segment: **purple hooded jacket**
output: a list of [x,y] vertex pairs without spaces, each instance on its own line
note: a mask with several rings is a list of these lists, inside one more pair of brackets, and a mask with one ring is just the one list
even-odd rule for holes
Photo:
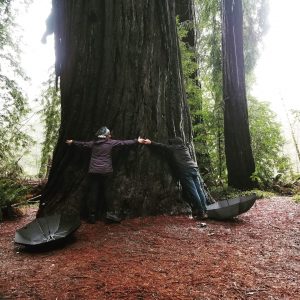
[[91,148],[92,150],[90,162],[89,167],[89,173],[104,174],[108,174],[113,172],[112,163],[112,150],[114,147],[121,146],[132,145],[137,143],[137,140],[115,140],[106,138],[108,139],[99,139],[95,141],[82,142],[80,141],[73,141],[73,145],[85,148]]

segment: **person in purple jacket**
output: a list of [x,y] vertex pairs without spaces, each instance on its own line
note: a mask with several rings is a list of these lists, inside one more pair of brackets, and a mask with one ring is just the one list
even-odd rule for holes
[[[105,196],[105,188],[108,177],[113,173],[112,160],[112,151],[114,147],[121,146],[131,145],[139,143],[143,143],[144,140],[140,138],[131,140],[115,140],[111,138],[110,130],[105,125],[96,132],[96,140],[87,142],[71,140],[65,141],[69,145],[73,145],[84,148],[91,148],[91,155],[88,172],[89,174],[90,196],[88,202],[88,220],[91,224],[96,222],[97,206],[103,210],[105,203],[103,199]],[[119,222],[120,220],[118,217],[111,213],[107,212],[106,217],[109,221]],[[102,194],[102,203],[97,202]]]

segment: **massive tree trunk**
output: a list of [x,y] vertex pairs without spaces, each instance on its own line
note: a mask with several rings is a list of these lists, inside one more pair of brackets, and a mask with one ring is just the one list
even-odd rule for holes
[[[54,152],[53,163],[48,182],[42,197],[40,208],[40,215],[62,209],[79,211],[81,202],[87,195],[85,178],[89,161],[89,153],[65,145],[65,139],[91,140],[99,126],[106,125],[112,130],[114,138],[123,139],[135,138],[141,135],[160,142],[166,142],[169,137],[180,136],[187,142],[191,142],[191,123],[183,85],[176,29],[175,12],[175,0],[121,0],[53,0],[56,54],[56,72],[60,78],[62,115],[60,132],[58,142]],[[170,169],[161,153],[153,152],[149,146],[134,146],[117,150],[113,156],[114,175],[108,186],[109,209],[115,209],[131,216],[169,212],[173,206],[180,207],[181,199],[176,183],[172,178]]]
[[248,188],[253,186],[253,182],[250,177],[255,170],[255,166],[251,146],[248,118],[247,101],[246,97],[245,84],[244,56],[243,51],[243,25],[242,4],[242,0],[222,0],[222,12],[223,16],[222,21],[223,29],[222,36],[223,68],[223,80],[224,106],[225,107],[224,116],[225,149],[228,174],[228,184],[234,187],[243,189]]

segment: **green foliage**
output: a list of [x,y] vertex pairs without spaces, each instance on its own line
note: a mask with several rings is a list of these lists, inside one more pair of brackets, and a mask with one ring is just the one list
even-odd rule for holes
[[248,97],[249,107],[249,122],[252,141],[252,147],[256,166],[256,170],[253,176],[259,183],[268,186],[272,178],[278,173],[284,173],[290,170],[290,163],[288,158],[283,153],[283,146],[285,142],[281,132],[281,127],[279,123],[275,121],[276,117],[275,113],[270,108],[268,103],[259,101],[252,97]]
[[18,162],[25,153],[30,145],[32,145],[32,140],[25,131],[21,131],[24,124],[24,119],[29,111],[26,98],[25,99],[14,81],[7,79],[4,84],[0,82],[1,88],[0,96],[3,101],[1,104],[0,123],[0,173],[7,176],[19,174],[21,172],[21,168],[18,164]]
[[293,195],[293,199],[296,203],[300,203],[300,175],[299,173],[295,173],[294,175],[293,173],[290,179],[290,185],[293,189],[292,193]]
[[0,0],[0,49],[2,50],[5,44],[11,43],[11,38],[9,32],[9,30],[12,24],[12,20],[10,7],[11,1],[9,0]]
[[178,27],[178,32],[180,43],[181,56],[187,96],[190,107],[193,130],[195,150],[198,162],[201,169],[205,169],[209,171],[210,179],[218,180],[219,174],[223,172],[225,168],[224,150],[219,151],[223,146],[223,110],[221,100],[222,96],[221,55],[221,40],[219,18],[217,13],[218,9],[218,4],[214,1],[201,1],[199,4],[199,11],[203,10],[211,13],[205,18],[200,18],[195,32],[199,33],[198,39],[200,47],[196,53],[188,44],[183,41],[191,27],[191,23],[181,23]]
[[29,187],[25,185],[20,181],[15,180],[15,178],[11,179],[12,178],[0,178],[0,208],[24,201],[30,190],[30,188]]
[[[219,1],[197,1],[197,12],[199,16],[196,27],[197,39],[198,42],[197,53],[182,41],[190,28],[185,25],[180,24],[179,29],[180,47],[182,59],[184,77],[186,82],[186,89],[188,100],[190,107],[193,127],[194,143],[198,162],[201,169],[207,169],[210,178],[206,178],[206,181],[220,182],[224,176],[225,172],[224,139],[223,134],[223,114],[222,89],[221,35],[220,6]],[[197,77],[191,76],[197,73]]]
[[270,199],[272,197],[276,196],[276,193],[275,193],[271,191],[265,190],[255,189],[248,192],[251,193],[255,193],[257,195],[259,199],[266,198]]
[[56,89],[55,84],[55,76],[53,72],[48,81],[44,85],[45,88],[41,96],[41,103],[43,107],[42,112],[42,116],[44,123],[45,129],[44,133],[45,138],[43,142],[42,150],[41,165],[39,173],[39,177],[43,177],[47,176],[47,170],[51,161],[53,151],[57,141],[61,117],[60,114],[60,92]]
[[299,140],[300,118],[300,110],[291,110],[290,113],[291,113],[289,119],[290,130],[293,138],[294,146],[295,146],[298,157],[299,162],[300,164],[299,147]]
[[196,54],[194,49],[192,49],[188,43],[185,43],[184,40],[187,36],[189,30],[191,30],[191,23],[185,22],[183,23],[178,23],[177,32],[178,30],[179,44],[180,48],[182,65],[184,77],[186,93],[189,103],[191,110],[191,114],[192,122],[195,123],[201,118],[202,108],[201,90],[198,84],[198,77],[196,76],[198,67]]
[[[197,145],[200,140],[205,140],[205,147],[209,154],[209,161],[210,165],[207,165],[207,160],[200,163],[205,163],[210,175],[210,181],[216,184],[224,181],[226,173],[224,146],[223,111],[222,86],[222,64],[221,41],[221,20],[220,1],[206,1],[198,1],[197,11],[198,15],[197,29],[198,35],[198,45],[197,50],[199,54],[198,58],[199,64],[199,80],[201,83],[201,91],[202,109],[201,113],[202,123],[194,124],[195,140]],[[197,151],[203,152],[204,150],[196,146]]]
[[[27,79],[20,67],[19,60],[18,38],[13,33],[14,25],[14,17],[11,7],[12,1],[0,1],[0,66],[0,112],[0,172],[2,176],[19,176],[22,170],[18,163],[21,157],[26,153],[28,146],[33,143],[29,136],[25,131],[23,127],[26,121],[25,118],[29,111],[27,100],[18,84],[16,82],[14,78]],[[18,1],[21,3],[25,1]]]
[[268,30],[267,17],[269,5],[269,0],[243,0],[243,14],[244,36],[244,57],[246,76],[248,87],[252,82],[253,71],[255,67],[259,54],[260,47],[259,46],[261,42],[263,37]]
[[8,78],[19,76],[19,78],[23,79],[27,79],[25,74],[20,65],[20,44],[21,38],[16,32],[17,25],[15,23],[15,16],[20,9],[25,9],[32,0],[2,0],[0,3],[0,62],[1,60],[0,74],[2,77],[0,81],[4,81]]
[[[204,0],[198,2],[198,12],[199,14],[197,27],[199,31],[199,44],[198,48],[200,65],[199,76],[201,83],[203,124],[199,125],[205,128],[206,136],[198,135],[194,140],[206,138],[206,144],[209,149],[211,165],[210,171],[212,176],[218,182],[226,182],[226,170],[224,144],[224,129],[223,125],[224,121],[223,116],[224,111],[223,106],[222,68],[221,21],[221,14],[220,1],[215,0],[213,1]],[[263,0],[258,1],[248,0],[243,2],[244,6],[244,41],[245,64],[248,82],[249,81],[258,56],[258,46],[266,29],[265,25],[267,1]]]
[[297,194],[293,196],[293,200],[297,203],[300,203],[300,194]]
[[[202,0],[197,2],[197,12],[198,16],[196,28],[198,45],[196,53],[183,41],[191,27],[190,23],[179,24],[178,29],[182,62],[188,100],[190,105],[194,135],[194,142],[199,165],[209,170],[209,181],[218,184],[226,182],[226,170],[224,144],[222,75],[221,14],[220,0]],[[249,121],[252,138],[253,152],[256,164],[256,171],[253,175],[260,183],[265,185],[269,184],[276,172],[287,172],[289,168],[289,160],[281,153],[284,142],[279,124],[275,121],[275,115],[266,103],[257,101],[248,95],[249,105]],[[246,77],[248,82],[248,89],[251,84],[252,75],[259,53],[259,46],[267,28],[266,17],[268,6],[268,0],[244,0],[243,4],[244,10],[244,46]],[[209,152],[209,157],[204,155]],[[197,73],[197,77],[192,76]]]
[[211,194],[212,194],[214,198],[221,200],[222,199],[226,199],[237,198],[235,197],[250,195],[254,193],[256,194],[258,199],[265,198],[270,198],[276,194],[274,193],[263,190],[256,189],[252,190],[244,191],[230,187],[218,187],[216,186],[211,188]]
[[291,110],[292,115],[295,121],[295,122],[300,123],[300,111],[298,110]]

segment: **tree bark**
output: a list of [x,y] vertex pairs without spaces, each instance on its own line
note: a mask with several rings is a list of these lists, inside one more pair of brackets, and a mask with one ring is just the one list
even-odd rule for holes
[[[65,145],[65,139],[91,140],[99,127],[106,125],[112,130],[113,138],[126,139],[136,138],[140,135],[165,143],[169,137],[180,136],[187,142],[192,143],[190,118],[184,90],[177,38],[175,14],[175,0],[118,0],[53,0],[54,27],[56,54],[56,71],[60,79],[62,116],[58,142],[54,152],[52,169],[40,205],[39,215],[62,209],[83,212],[81,205],[88,194],[85,181],[90,154]],[[108,187],[108,195],[109,209],[118,210],[129,216],[145,215],[169,212],[175,207],[184,208],[176,183],[173,179],[169,166],[161,153],[153,152],[149,146],[134,146],[117,150],[113,155],[114,173]]]
[[228,175],[228,184],[233,187],[243,189],[249,188],[253,187],[253,182],[250,177],[255,170],[255,166],[252,152],[248,120],[248,114],[246,94],[245,83],[244,56],[243,51],[243,25],[242,0],[222,0],[222,21],[223,25],[222,40],[223,64],[223,78],[224,110],[224,123],[225,145],[225,150]]

